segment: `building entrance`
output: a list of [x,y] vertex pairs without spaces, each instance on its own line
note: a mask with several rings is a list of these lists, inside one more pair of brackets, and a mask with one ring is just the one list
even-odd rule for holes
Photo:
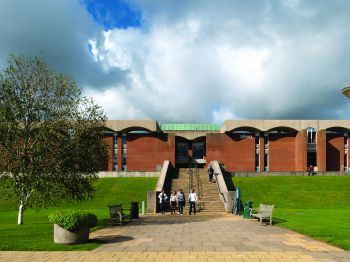
[[175,154],[176,158],[176,167],[178,168],[189,167],[204,167],[206,163],[206,148],[205,137],[193,140],[188,140],[184,138],[180,137],[176,137],[176,150]]

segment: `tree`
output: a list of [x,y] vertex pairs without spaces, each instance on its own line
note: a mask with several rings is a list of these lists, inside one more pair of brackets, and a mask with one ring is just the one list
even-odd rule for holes
[[54,72],[44,62],[42,58],[10,55],[7,68],[0,71],[0,175],[7,185],[11,185],[18,204],[18,224],[23,224],[23,212],[28,207],[39,208],[54,204],[60,201],[85,199],[92,196],[94,192],[93,182],[97,179],[96,174],[101,168],[107,158],[108,151],[101,132],[105,125],[106,117],[102,109],[91,100],[81,95],[81,90],[72,79]]

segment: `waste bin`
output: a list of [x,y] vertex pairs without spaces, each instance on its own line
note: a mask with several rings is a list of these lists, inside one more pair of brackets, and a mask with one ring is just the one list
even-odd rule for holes
[[138,208],[139,203],[137,202],[131,202],[130,214],[132,219],[139,219],[139,206]]
[[252,201],[248,200],[249,201],[245,201],[244,204],[244,217],[245,219],[249,219],[250,217],[250,211],[252,207]]

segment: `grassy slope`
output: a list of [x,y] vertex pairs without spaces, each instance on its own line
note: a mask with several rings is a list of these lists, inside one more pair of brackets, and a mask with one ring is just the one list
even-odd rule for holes
[[232,178],[235,186],[241,188],[243,202],[246,200],[253,200],[253,207],[258,207],[259,203],[271,204],[275,204],[274,215],[274,220],[276,224],[325,241],[343,248],[350,251],[350,226],[349,222],[350,212],[350,177],[255,177],[253,178]]
[[157,178],[103,178],[98,181],[96,185],[97,190],[94,198],[90,200],[77,203],[69,203],[63,204],[58,207],[43,209],[38,212],[29,209],[24,212],[24,225],[16,226],[17,216],[17,207],[12,203],[4,201],[0,203],[0,250],[89,250],[95,248],[101,244],[92,242],[86,244],[69,246],[53,244],[53,225],[49,223],[47,218],[50,213],[56,210],[63,209],[75,209],[86,210],[97,215],[99,222],[98,227],[104,226],[109,220],[108,204],[116,204],[120,203],[126,207],[130,207],[130,201],[138,201],[141,207],[141,201],[146,200],[146,192],[154,189]]

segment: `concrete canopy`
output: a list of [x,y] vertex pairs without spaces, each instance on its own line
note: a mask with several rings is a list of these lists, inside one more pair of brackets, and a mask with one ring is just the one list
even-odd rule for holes
[[229,132],[243,126],[248,127],[254,128],[265,132],[269,130],[281,127],[285,127],[297,130],[301,130],[306,129],[310,127],[318,130],[327,129],[333,127],[342,127],[350,130],[350,120],[226,120],[223,125],[222,132]]
[[108,128],[116,132],[126,132],[136,130],[145,130],[151,132],[162,132],[156,120],[108,120],[106,124],[107,128]]

